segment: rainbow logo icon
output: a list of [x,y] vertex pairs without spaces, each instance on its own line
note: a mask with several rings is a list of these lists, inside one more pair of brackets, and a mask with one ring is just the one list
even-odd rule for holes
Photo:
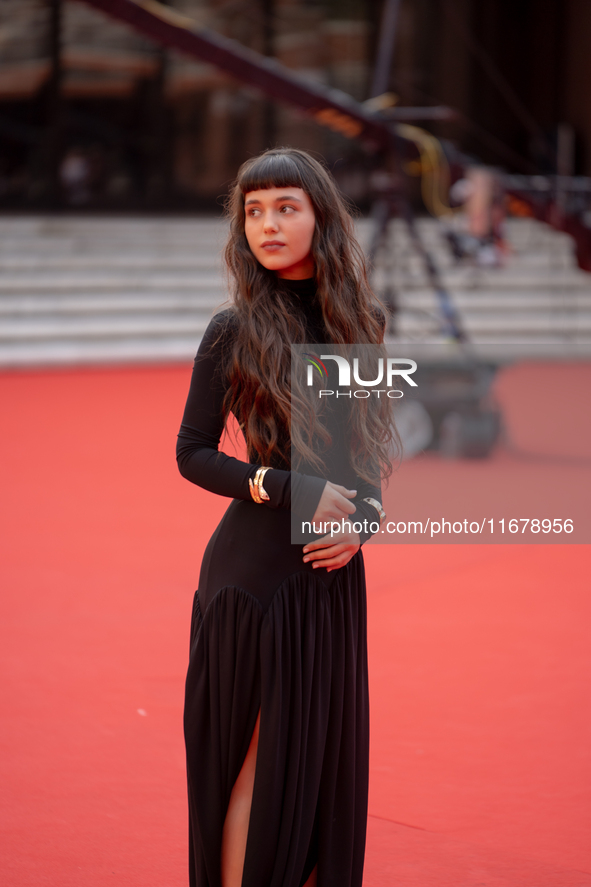
[[326,367],[320,358],[316,354],[305,352],[303,355],[305,361],[308,365],[307,378],[307,383],[310,387],[313,383],[313,374],[314,368],[318,371],[323,382],[328,378],[328,373]]

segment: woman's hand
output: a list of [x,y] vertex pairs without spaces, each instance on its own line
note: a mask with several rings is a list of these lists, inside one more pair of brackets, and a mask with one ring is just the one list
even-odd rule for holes
[[[360,548],[360,538],[358,533],[350,532],[340,532],[333,535],[327,535],[313,542],[307,543],[303,550],[305,563],[313,561],[312,568],[325,567],[327,572],[345,565]],[[357,490],[349,490],[328,480],[313,517],[313,523],[317,525],[334,522],[340,523],[354,513],[356,508],[350,500],[355,497]]]
[[334,521],[341,521],[355,512],[356,508],[349,500],[355,497],[357,490],[348,490],[342,486],[327,481],[316,510],[312,520],[316,524]]
[[303,548],[305,564],[312,560],[312,568],[327,567],[327,572],[346,565],[360,548],[360,538],[358,533],[352,532],[338,533],[333,536],[327,535],[313,542],[307,543]]

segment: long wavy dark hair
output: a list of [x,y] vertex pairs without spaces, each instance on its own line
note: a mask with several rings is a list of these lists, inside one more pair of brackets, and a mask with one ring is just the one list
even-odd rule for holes
[[[298,187],[307,194],[313,206],[316,222],[312,245],[317,290],[326,332],[326,344],[382,344],[384,316],[369,286],[364,255],[355,237],[351,214],[330,173],[307,152],[290,148],[273,148],[242,164],[225,205],[231,226],[224,254],[231,282],[232,312],[228,319],[235,327],[234,343],[225,368],[229,382],[223,406],[225,417],[234,412],[245,435],[249,457],[267,465],[290,463],[293,452],[295,468],[304,465],[325,469],[317,441],[328,443],[328,433],[322,419],[322,408],[311,399],[300,374],[291,379],[291,344],[306,343],[305,322],[294,300],[274,272],[264,268],[251,252],[245,234],[244,194],[260,189]],[[392,444],[398,442],[391,415],[391,401],[376,397],[356,401],[351,438],[351,462],[356,474],[372,482],[389,476],[392,470]]]

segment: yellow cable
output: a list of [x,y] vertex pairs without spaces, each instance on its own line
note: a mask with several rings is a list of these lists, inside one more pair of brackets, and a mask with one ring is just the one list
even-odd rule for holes
[[413,142],[416,146],[420,156],[421,174],[421,191],[426,208],[433,215],[439,217],[453,214],[454,210],[449,205],[446,198],[449,190],[450,175],[449,166],[439,140],[425,130],[409,124],[398,124],[396,128],[401,137]]

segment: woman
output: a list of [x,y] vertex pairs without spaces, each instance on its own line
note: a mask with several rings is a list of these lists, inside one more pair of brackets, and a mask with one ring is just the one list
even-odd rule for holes
[[[190,819],[190,884],[205,887],[295,887],[307,884],[361,887],[367,811],[368,737],[365,584],[360,544],[371,534],[343,533],[334,538],[312,535],[305,545],[291,543],[291,514],[304,521],[369,520],[375,530],[382,515],[376,465],[389,466],[390,421],[381,406],[356,425],[356,456],[343,458],[342,438],[348,434],[340,410],[312,407],[299,383],[290,391],[290,343],[378,344],[383,338],[384,316],[373,303],[349,214],[330,174],[307,153],[292,149],[272,149],[242,166],[229,200],[230,234],[225,256],[234,287],[232,307],[213,317],[198,351],[177,449],[180,472],[190,481],[233,500],[206,548],[194,602],[185,713]],[[246,438],[249,463],[217,451],[228,414],[234,413]],[[299,469],[291,470],[290,443]],[[320,456],[313,442],[322,441]]]

